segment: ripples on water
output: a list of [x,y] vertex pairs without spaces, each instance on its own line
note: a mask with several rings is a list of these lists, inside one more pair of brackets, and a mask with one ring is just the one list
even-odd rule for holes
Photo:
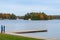
[[5,25],[6,27],[6,32],[10,32],[23,30],[31,30],[35,29],[33,30],[43,29],[47,29],[48,31],[49,32],[45,32],[41,33],[42,32],[38,33],[35,33],[23,34],[26,35],[39,37],[43,36],[41,37],[49,37],[56,38],[60,38],[60,20],[30,20],[32,21],[26,20],[0,20],[0,25]]

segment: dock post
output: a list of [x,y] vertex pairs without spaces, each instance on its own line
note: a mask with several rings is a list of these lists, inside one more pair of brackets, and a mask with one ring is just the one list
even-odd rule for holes
[[5,26],[1,25],[1,33],[5,33]]
[[4,27],[4,34],[5,32],[5,25]]

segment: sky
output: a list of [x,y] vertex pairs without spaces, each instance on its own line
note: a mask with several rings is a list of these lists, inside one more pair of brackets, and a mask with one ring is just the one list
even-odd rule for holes
[[22,16],[26,14],[26,13],[33,12],[43,12],[47,14],[48,15],[60,15],[60,0],[0,0],[0,13],[14,13],[15,15]]

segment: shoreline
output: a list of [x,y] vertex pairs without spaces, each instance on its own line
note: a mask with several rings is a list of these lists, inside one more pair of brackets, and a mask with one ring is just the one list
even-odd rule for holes
[[60,38],[52,38],[42,37],[38,37],[30,36],[22,34],[16,34],[11,32],[7,32],[4,34],[16,35],[17,36],[21,36],[31,38],[41,39],[50,40],[60,40]]
[[38,37],[35,37],[22,34],[18,34],[14,33],[10,32],[12,33],[7,32],[4,34],[16,35],[17,36],[21,36],[31,38],[42,39],[46,39],[44,38],[40,37],[42,38]]

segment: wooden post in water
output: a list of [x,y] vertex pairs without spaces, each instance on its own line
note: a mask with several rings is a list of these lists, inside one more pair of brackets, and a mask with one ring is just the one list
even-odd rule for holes
[[4,34],[5,32],[5,25],[4,27]]
[[2,32],[2,24],[1,26],[1,34]]
[[1,25],[1,33],[5,33],[5,26]]

